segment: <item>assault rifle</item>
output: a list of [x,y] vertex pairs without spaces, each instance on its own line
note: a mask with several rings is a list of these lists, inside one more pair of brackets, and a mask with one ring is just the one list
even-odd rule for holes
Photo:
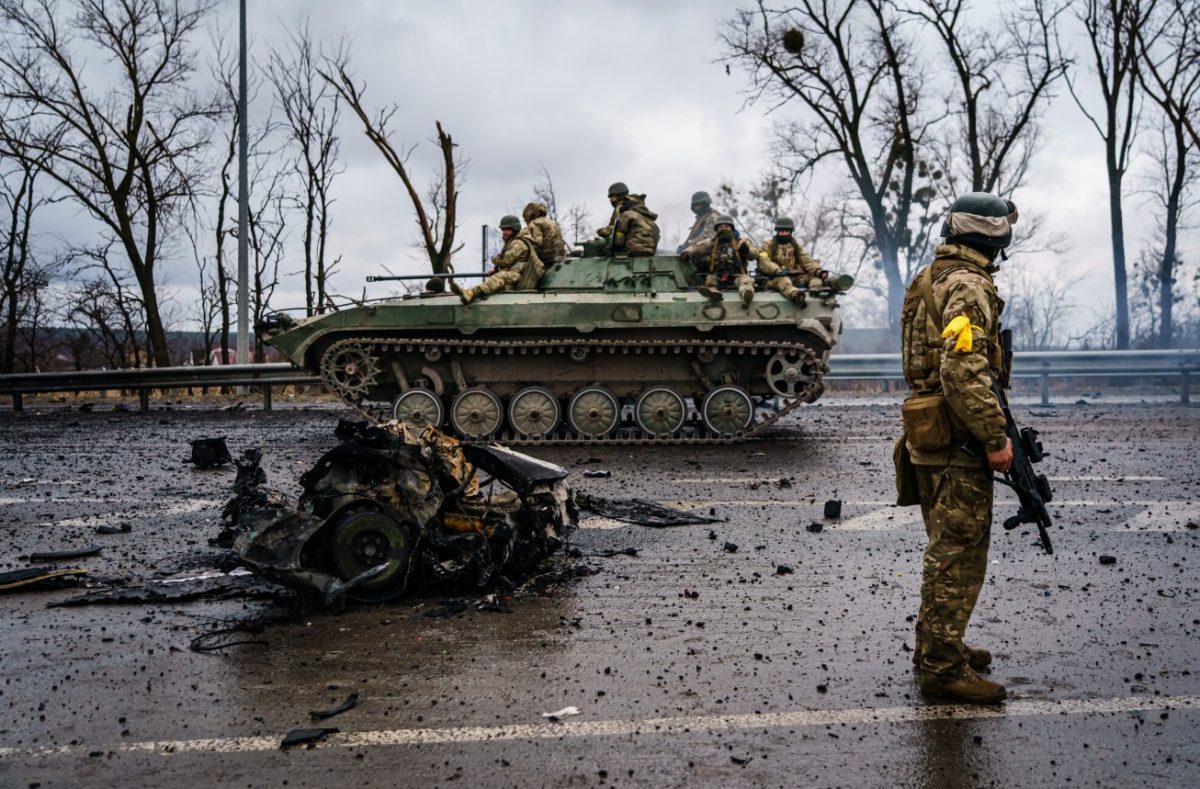
[[[1042,445],[1038,438],[1038,431],[1031,427],[1019,428],[1014,419],[1001,383],[1008,383],[993,380],[991,389],[999,403],[1005,418],[1007,436],[1011,440],[1013,456],[1010,468],[1002,477],[996,476],[994,480],[1013,489],[1017,494],[1020,504],[1017,514],[1006,519],[1003,524],[1004,530],[1012,530],[1026,523],[1034,523],[1037,527],[1041,546],[1047,554],[1054,554],[1048,530],[1052,523],[1046,504],[1052,501],[1052,491],[1047,477],[1034,471],[1033,464],[1039,463],[1045,456]],[[1000,337],[1006,370],[1011,368],[1012,347],[1011,330],[1003,330]]]

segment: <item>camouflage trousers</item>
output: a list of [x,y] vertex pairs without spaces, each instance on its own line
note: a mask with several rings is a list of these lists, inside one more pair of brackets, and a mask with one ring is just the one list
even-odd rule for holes
[[489,295],[503,291],[535,289],[544,271],[544,266],[538,261],[524,261],[507,269],[498,269],[472,289],[475,295]]
[[[797,292],[798,288],[792,276],[779,276],[771,279],[767,282],[767,287],[776,291],[783,295],[785,298],[792,299]],[[812,288],[817,288],[822,286],[822,282],[819,277],[809,279],[806,283],[807,287]]]
[[990,472],[977,468],[915,465],[928,544],[924,554],[920,607],[916,627],[916,663],[920,670],[934,674],[949,674],[967,663],[963,637],[985,579],[993,508],[993,480]]
[[704,286],[720,290],[726,289],[731,282],[741,295],[747,292],[754,293],[754,285],[753,278],[745,274],[741,274],[723,279],[715,274],[707,274],[704,280]]

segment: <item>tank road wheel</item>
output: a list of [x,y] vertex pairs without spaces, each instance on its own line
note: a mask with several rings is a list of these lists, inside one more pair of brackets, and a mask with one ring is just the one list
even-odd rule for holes
[[378,565],[386,563],[388,568],[378,575],[358,584],[348,593],[351,598],[363,602],[379,602],[396,597],[403,592],[413,546],[413,532],[408,526],[382,513],[368,510],[360,511],[343,518],[334,528],[331,537],[330,561],[334,572],[343,581],[347,581]]
[[558,399],[552,392],[540,387],[528,387],[515,394],[510,401],[508,415],[510,423],[523,438],[542,438],[551,433],[556,429],[561,419],[561,407]]
[[504,410],[499,397],[485,387],[474,387],[463,391],[455,397],[451,407],[450,420],[454,428],[464,437],[471,440],[479,440],[489,437],[499,429],[503,420]]
[[805,359],[797,352],[777,353],[768,360],[766,370],[766,380],[771,390],[782,397],[795,398],[799,396],[799,391],[812,382],[813,376],[804,370]]
[[363,399],[377,382],[380,370],[375,358],[368,348],[356,342],[335,343],[323,355],[321,363],[321,374],[325,381],[333,391],[345,400],[357,402]]
[[682,427],[687,411],[685,402],[679,394],[667,387],[654,387],[647,390],[638,398],[635,408],[636,421],[643,431],[655,437],[665,437],[675,433]]
[[725,437],[731,436],[746,430],[752,422],[754,411],[754,405],[749,394],[742,388],[731,385],[716,387],[706,395],[700,410],[704,423],[711,431]]
[[405,423],[419,430],[428,427],[439,427],[444,415],[443,404],[433,391],[422,388],[413,388],[397,396],[393,404],[393,419]]
[[568,421],[574,431],[587,438],[602,438],[611,432],[618,424],[620,413],[620,405],[612,393],[601,387],[587,387],[577,392],[571,399],[568,409]]

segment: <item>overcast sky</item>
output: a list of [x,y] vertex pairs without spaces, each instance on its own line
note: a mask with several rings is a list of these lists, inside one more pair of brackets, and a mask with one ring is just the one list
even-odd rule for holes
[[[352,71],[366,85],[365,102],[371,108],[400,104],[392,129],[395,142],[421,143],[410,163],[419,183],[427,181],[435,165],[434,120],[440,120],[470,161],[459,205],[459,238],[467,245],[458,260],[459,271],[478,267],[480,226],[521,210],[541,163],[553,175],[561,208],[580,201],[592,208],[597,225],[607,217],[606,188],[614,180],[623,180],[659,213],[666,246],[690,225],[689,197],[695,189],[714,189],[722,179],[747,184],[765,170],[770,123],[762,106],[744,107],[745,76],[735,67],[729,76],[717,59],[716,28],[739,4],[712,0],[611,1],[401,2],[378,0],[248,0],[253,57],[265,60],[267,50],[307,15],[315,37],[350,37]],[[1068,259],[1022,261],[1046,276],[1081,276],[1081,302],[1111,304],[1112,274],[1102,142],[1063,89],[1050,110],[1044,144],[1016,201],[1020,207],[1039,211],[1070,240]],[[427,269],[412,245],[416,237],[412,207],[401,185],[348,112],[342,112],[342,151],[346,171],[335,180],[331,251],[344,258],[333,290],[360,295],[366,275],[388,268],[397,273],[420,273]],[[1152,232],[1141,197],[1127,198],[1130,262]],[[176,291],[185,315],[194,277],[191,261],[176,261],[163,269],[163,283]],[[214,24],[236,34],[237,0],[220,0]],[[274,300],[279,307],[303,304],[302,290],[291,278]],[[287,272],[300,270],[299,234],[293,232]],[[267,91],[251,115],[267,112]],[[842,173],[834,168],[822,183],[832,183]],[[1194,234],[1183,253],[1195,248]]]

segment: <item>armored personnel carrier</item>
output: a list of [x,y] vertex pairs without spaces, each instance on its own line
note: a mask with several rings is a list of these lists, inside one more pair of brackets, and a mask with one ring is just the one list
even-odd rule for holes
[[297,321],[277,314],[258,327],[263,338],[297,365],[319,375],[342,398],[350,403],[383,402],[394,418],[420,428],[431,424],[471,442],[500,440],[510,443],[713,443],[738,441],[758,433],[784,414],[821,396],[828,357],[842,329],[836,290],[812,291],[802,306],[772,291],[759,291],[746,309],[732,292],[716,303],[696,292],[699,281],[693,264],[673,256],[627,257],[569,257],[548,268],[538,290],[499,293],[464,306],[455,295],[425,293],[371,303]]

